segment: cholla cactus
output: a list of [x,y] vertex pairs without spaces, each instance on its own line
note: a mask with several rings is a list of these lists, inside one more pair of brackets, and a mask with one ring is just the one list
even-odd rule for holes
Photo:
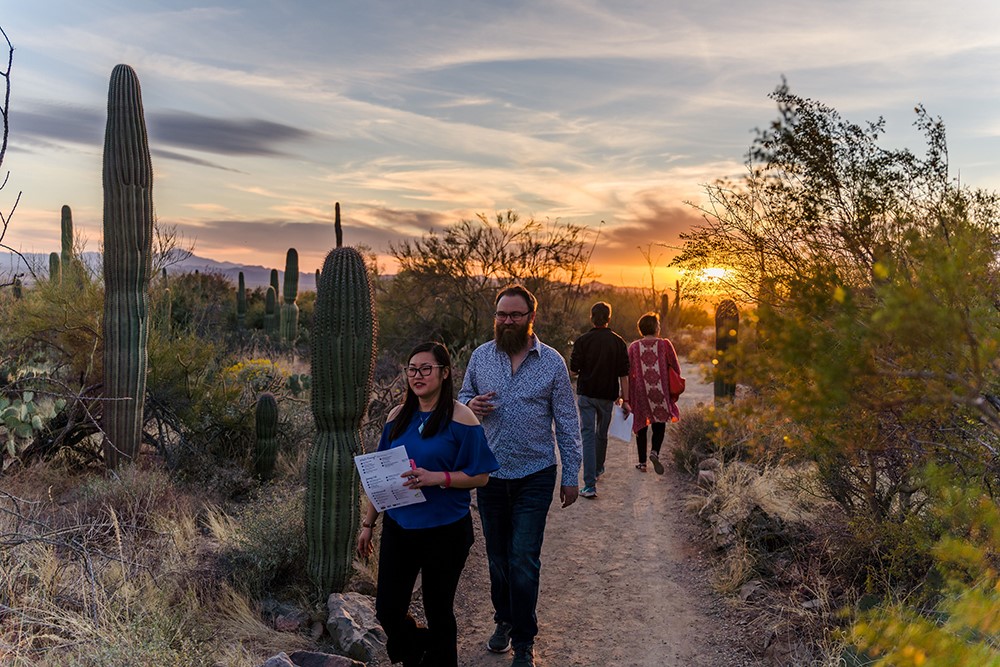
[[255,424],[256,446],[254,455],[255,471],[258,477],[264,480],[269,479],[273,474],[278,444],[277,436],[278,416],[278,408],[275,396],[269,392],[264,392],[258,396],[255,414]]
[[360,429],[371,391],[375,354],[376,327],[372,288],[363,258],[355,249],[337,247],[328,254],[324,263],[317,292],[311,348],[312,358],[312,386],[311,403],[318,435],[307,461],[306,533],[308,548],[308,569],[312,581],[323,595],[344,589],[352,570],[354,540],[360,520],[360,484],[353,460],[362,450]]
[[297,249],[291,247],[287,252],[284,278],[283,301],[280,311],[280,329],[281,339],[293,344],[298,335],[298,321],[299,311],[296,301],[298,288],[299,274]]
[[104,251],[103,264],[105,295],[103,326],[104,338],[104,390],[107,401],[104,406],[104,453],[108,468],[116,468],[120,462],[134,460],[141,443],[146,376],[149,305],[148,287],[151,270],[151,244],[153,229],[152,181],[153,175],[139,83],[134,71],[128,65],[117,65],[112,72],[108,97],[108,114],[105,138],[103,179],[104,191]]

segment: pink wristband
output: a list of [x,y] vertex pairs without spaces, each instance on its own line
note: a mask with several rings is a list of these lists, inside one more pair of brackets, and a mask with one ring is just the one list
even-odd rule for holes
[[443,471],[445,476],[445,482],[443,486],[445,488],[449,488],[451,485],[451,477],[450,472],[446,471]]

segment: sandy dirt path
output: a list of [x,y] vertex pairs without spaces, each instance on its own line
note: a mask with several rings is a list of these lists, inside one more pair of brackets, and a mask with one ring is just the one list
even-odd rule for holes
[[[710,561],[699,538],[697,522],[683,506],[685,498],[693,492],[690,479],[672,469],[669,427],[663,460],[667,466],[667,474],[641,473],[633,467],[638,460],[634,442],[610,439],[605,474],[598,483],[598,499],[580,499],[567,509],[560,509],[557,496],[550,510],[543,549],[541,590],[538,611],[540,630],[535,646],[536,660],[544,667],[604,666],[655,667],[673,666],[734,667],[757,664],[748,654],[742,626],[723,600],[710,589]],[[480,531],[460,584],[456,610],[458,616],[460,665],[471,667],[507,667],[512,654],[491,655],[483,647],[493,628],[485,550]],[[685,366],[688,388],[681,400],[681,411],[712,399],[712,386],[702,383],[693,367]]]

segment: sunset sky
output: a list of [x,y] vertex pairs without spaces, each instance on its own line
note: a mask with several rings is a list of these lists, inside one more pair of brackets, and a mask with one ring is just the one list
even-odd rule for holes
[[[198,256],[282,268],[287,247],[298,248],[302,271],[313,271],[333,244],[333,202],[341,201],[347,244],[365,244],[384,256],[389,244],[484,213],[513,208],[523,217],[585,224],[601,235],[592,262],[602,282],[648,286],[650,276],[638,248],[654,244],[678,245],[678,234],[696,222],[704,184],[741,173],[755,127],[765,127],[777,114],[768,95],[785,77],[794,93],[824,101],[855,122],[887,118],[887,145],[921,148],[912,108],[920,102],[947,124],[952,170],[964,183],[1000,190],[1000,3],[851,0],[726,2],[556,0],[547,2],[462,0],[177,2],[5,0],[0,22],[14,45],[9,148],[3,167],[11,173],[0,207],[8,211],[18,191],[24,192],[4,242],[28,253],[58,250],[60,206],[68,203],[91,251],[99,249],[102,210],[101,163],[108,79],[115,63],[133,65],[141,82],[155,170],[154,201],[160,224],[173,225],[195,243]],[[652,256],[663,265],[673,251],[655,245]],[[661,288],[671,277],[660,269]]]

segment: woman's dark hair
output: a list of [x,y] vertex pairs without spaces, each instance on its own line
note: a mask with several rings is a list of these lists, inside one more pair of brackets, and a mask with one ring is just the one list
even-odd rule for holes
[[[432,341],[419,344],[412,349],[406,358],[407,362],[417,354],[423,352],[431,352],[437,363],[443,367],[437,370],[443,374],[448,369],[448,377],[442,377],[439,399],[434,410],[424,424],[420,436],[427,438],[435,434],[451,422],[454,410],[454,389],[450,355],[444,344],[436,341]],[[419,400],[407,382],[406,396],[402,407],[396,417],[390,433],[390,441],[398,438],[405,432],[410,422],[419,409]]]
[[640,317],[637,324],[639,332],[643,335],[655,335],[659,324],[659,315],[654,312],[648,312]]

